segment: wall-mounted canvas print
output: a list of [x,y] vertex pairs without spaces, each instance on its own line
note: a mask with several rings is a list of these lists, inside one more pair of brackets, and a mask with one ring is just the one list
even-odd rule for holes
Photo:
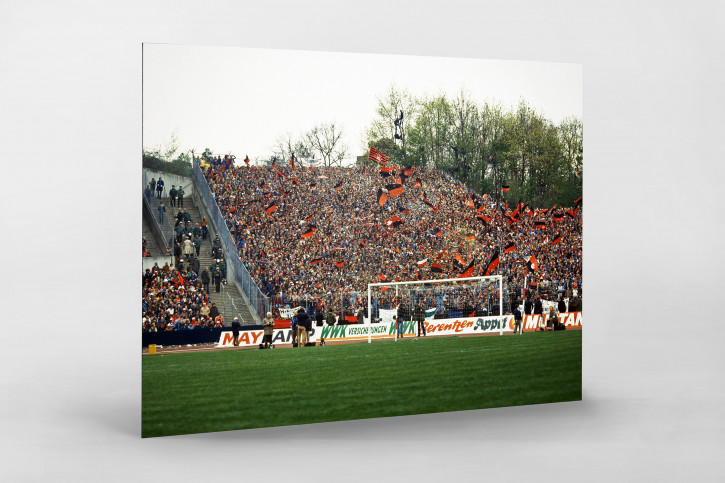
[[535,62],[144,44],[143,49],[142,276],[142,436],[149,437],[581,400],[582,395],[583,91],[581,65]]

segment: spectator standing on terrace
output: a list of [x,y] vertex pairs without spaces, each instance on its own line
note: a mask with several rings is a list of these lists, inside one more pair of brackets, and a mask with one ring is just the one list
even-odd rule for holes
[[162,224],[164,221],[164,215],[166,211],[166,208],[163,202],[162,201],[159,203],[158,210],[159,216],[159,220]]
[[539,320],[539,325],[540,325],[539,329],[542,331],[544,330],[543,309],[543,307],[540,296],[537,296],[534,305],[534,315],[538,315],[540,317]]
[[559,313],[566,312],[566,303],[564,300],[562,295],[560,293],[558,302],[558,306],[557,308]]
[[239,346],[239,333],[241,326],[240,321],[239,323],[238,317],[234,317],[232,324],[233,342],[234,347]]
[[335,316],[332,310],[328,310],[326,318],[326,322],[328,326],[334,326],[335,324]]
[[158,195],[158,199],[161,199],[162,195],[162,192],[164,188],[164,182],[160,176],[159,179],[156,184],[156,190]]
[[357,316],[357,324],[364,324],[364,312],[362,307],[361,305],[358,309]]
[[180,243],[176,242],[175,245],[174,252],[175,264],[175,268],[177,268],[178,269],[180,262],[182,251]]
[[205,320],[209,317],[210,313],[210,308],[208,303],[204,302],[201,307],[199,311],[201,317]]
[[152,195],[155,195],[156,186],[156,182],[155,178],[152,177],[152,179],[149,184],[151,189]]
[[299,328],[298,345],[300,347],[304,347],[308,344],[309,333],[311,330],[311,320],[309,316],[305,312],[304,308],[300,308],[298,312],[298,330]]
[[194,252],[194,245],[192,241],[190,240],[188,236],[187,236],[185,240],[184,239],[183,252],[187,261],[188,261],[190,257]]
[[193,242],[195,250],[196,256],[199,257],[200,253],[200,249],[202,242],[201,238],[199,234],[195,234]]
[[182,186],[180,185],[177,191],[177,196],[179,204],[179,206],[183,208],[184,206],[184,195],[185,193]]
[[209,316],[214,320],[221,314],[213,301],[210,309]]
[[208,220],[204,217],[203,217],[200,223],[201,228],[202,232],[202,240],[206,240],[208,233]]
[[316,310],[315,314],[316,324],[318,327],[323,326],[323,317],[321,309],[318,307]]
[[178,207],[177,202],[176,204],[177,195],[177,191],[174,184],[171,188],[169,194],[171,205],[173,207]]
[[210,293],[209,289],[210,277],[209,272],[206,268],[202,271],[201,275],[201,279],[204,290],[207,294]]
[[151,201],[152,191],[149,184],[148,183],[144,191],[144,194],[148,203],[150,204]]
[[271,312],[267,312],[266,316],[263,320],[263,326],[264,334],[262,343],[264,348],[270,348],[272,345],[272,338],[274,326],[274,320]]

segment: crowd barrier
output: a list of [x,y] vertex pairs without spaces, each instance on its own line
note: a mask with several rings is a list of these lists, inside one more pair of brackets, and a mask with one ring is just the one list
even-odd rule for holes
[[193,159],[193,177],[196,184],[197,192],[219,234],[227,260],[231,267],[240,292],[244,295],[255,318],[259,323],[269,310],[269,299],[263,294],[254,281],[238,255],[237,248],[230,231],[205,178],[200,168],[198,158]]

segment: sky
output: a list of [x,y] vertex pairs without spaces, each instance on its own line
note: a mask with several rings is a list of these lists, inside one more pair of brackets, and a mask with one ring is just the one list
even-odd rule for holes
[[157,44],[143,45],[143,147],[149,149],[166,145],[174,132],[178,138],[181,151],[201,152],[208,147],[218,154],[234,153],[238,158],[269,160],[277,139],[289,133],[295,138],[319,124],[334,122],[343,129],[343,142],[348,148],[347,160],[365,153],[364,132],[375,117],[377,99],[389,91],[391,85],[406,89],[414,96],[431,96],[445,94],[454,99],[463,88],[478,104],[485,102],[513,109],[523,98],[537,111],[555,123],[571,116],[583,119],[583,73],[581,64],[510,61],[435,57],[279,50]]

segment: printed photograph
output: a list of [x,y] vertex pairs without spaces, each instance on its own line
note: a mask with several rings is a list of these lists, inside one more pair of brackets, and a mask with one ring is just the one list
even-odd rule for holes
[[582,399],[583,213],[583,70],[581,64],[155,44],[144,44],[142,90],[142,437],[152,437],[572,401]]

